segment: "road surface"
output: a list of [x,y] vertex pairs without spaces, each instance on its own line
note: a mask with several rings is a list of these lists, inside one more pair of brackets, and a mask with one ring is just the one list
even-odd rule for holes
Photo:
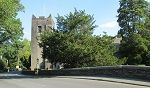
[[26,77],[21,75],[15,74],[0,74],[0,88],[150,88],[150,87],[134,85],[129,84],[119,83],[104,81],[93,80],[81,79],[77,79],[66,77],[67,78],[63,77],[54,77],[44,78],[30,77]]

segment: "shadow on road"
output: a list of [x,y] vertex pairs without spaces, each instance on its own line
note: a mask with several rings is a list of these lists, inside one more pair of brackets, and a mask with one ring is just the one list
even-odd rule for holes
[[[36,75],[32,76],[26,75],[22,75],[21,72],[13,71],[14,72],[4,73],[0,73],[0,79],[33,79],[48,78],[63,78],[67,79],[65,78],[70,79],[80,79],[89,80],[104,81],[118,83],[128,84],[132,85],[145,86],[150,87],[149,82],[150,84],[150,80],[144,80],[129,78],[121,78],[115,77],[101,76],[40,76]],[[141,83],[142,82],[144,83]]]
[[53,77],[58,78],[65,78],[76,79],[80,79],[93,80],[104,81],[100,79],[103,78],[112,79],[116,79],[121,80],[121,79],[128,80],[137,81],[150,82],[150,80],[139,79],[133,78],[124,78],[116,77],[102,76],[45,76],[33,75],[35,76],[31,75],[22,75],[21,72],[17,71],[11,71],[13,72],[5,73],[0,73],[0,79],[20,79],[31,78],[35,79],[44,78],[55,78]]
[[[22,75],[21,72],[17,71],[11,71],[13,72],[5,73],[0,73],[0,79],[23,79],[30,78],[34,79],[41,78],[48,78],[44,76],[40,76],[36,75],[34,76],[26,75]],[[56,77],[57,76],[52,76],[52,77]],[[51,78],[51,77],[47,77],[50,78]]]

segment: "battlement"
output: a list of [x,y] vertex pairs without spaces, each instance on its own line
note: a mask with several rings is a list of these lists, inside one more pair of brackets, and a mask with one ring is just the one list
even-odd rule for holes
[[46,19],[50,19],[48,18],[52,19],[51,15],[47,16],[49,17],[41,16],[37,17],[34,15],[32,15],[32,19],[42,19],[40,20]]

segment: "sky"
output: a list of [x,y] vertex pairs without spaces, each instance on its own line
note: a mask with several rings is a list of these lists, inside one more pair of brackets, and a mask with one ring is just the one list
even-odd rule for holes
[[69,12],[73,12],[75,7],[78,10],[85,10],[86,13],[94,16],[95,21],[96,20],[95,24],[99,26],[94,30],[94,35],[100,35],[104,33],[102,32],[107,32],[108,35],[115,36],[117,33],[119,29],[119,27],[117,21],[117,10],[119,7],[119,0],[21,0],[21,2],[24,6],[25,7],[24,12],[19,12],[18,17],[21,20],[22,24],[23,29],[24,27],[23,33],[24,31],[24,38],[31,40],[31,20],[33,13],[36,17],[43,16],[47,17],[51,14],[54,21],[56,24],[56,19],[54,18],[58,16],[58,14],[62,16],[69,14]]

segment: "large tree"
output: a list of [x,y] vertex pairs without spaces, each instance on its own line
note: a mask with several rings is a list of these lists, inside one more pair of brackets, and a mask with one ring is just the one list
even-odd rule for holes
[[92,34],[96,26],[94,23],[95,21],[93,17],[93,16],[90,15],[85,13],[85,11],[79,10],[81,11],[75,10],[74,12],[70,12],[68,15],[62,16],[58,16],[57,19],[57,29],[54,29],[53,32],[47,32],[47,31],[41,34],[41,40],[42,42],[40,44],[42,48],[43,46],[43,57],[49,59],[49,61],[53,63],[60,62],[64,63],[66,68],[67,67],[71,68],[75,67],[94,66],[110,65],[114,65],[118,64],[118,59],[112,54],[114,53],[112,43],[112,37],[106,35],[102,37],[98,36],[93,36]]
[[14,61],[17,55],[18,55],[18,51],[20,44],[19,42],[23,34],[23,30],[21,22],[19,18],[17,18],[17,16],[18,12],[23,11],[23,7],[24,8],[20,2],[20,0],[0,0],[0,56],[2,56],[4,58],[8,59],[10,61]]
[[149,42],[150,41],[146,39],[146,35],[150,35],[148,34],[145,35],[144,32],[147,31],[148,33],[149,29],[149,28],[147,29],[145,24],[147,23],[146,20],[147,20],[150,9],[149,8],[149,3],[147,1],[143,0],[120,0],[120,8],[118,10],[119,15],[118,16],[118,22],[120,27],[121,27],[118,33],[120,36],[121,34],[122,39],[119,51],[121,57],[126,57],[127,59],[126,65],[127,64],[142,64],[143,54],[148,51]]

